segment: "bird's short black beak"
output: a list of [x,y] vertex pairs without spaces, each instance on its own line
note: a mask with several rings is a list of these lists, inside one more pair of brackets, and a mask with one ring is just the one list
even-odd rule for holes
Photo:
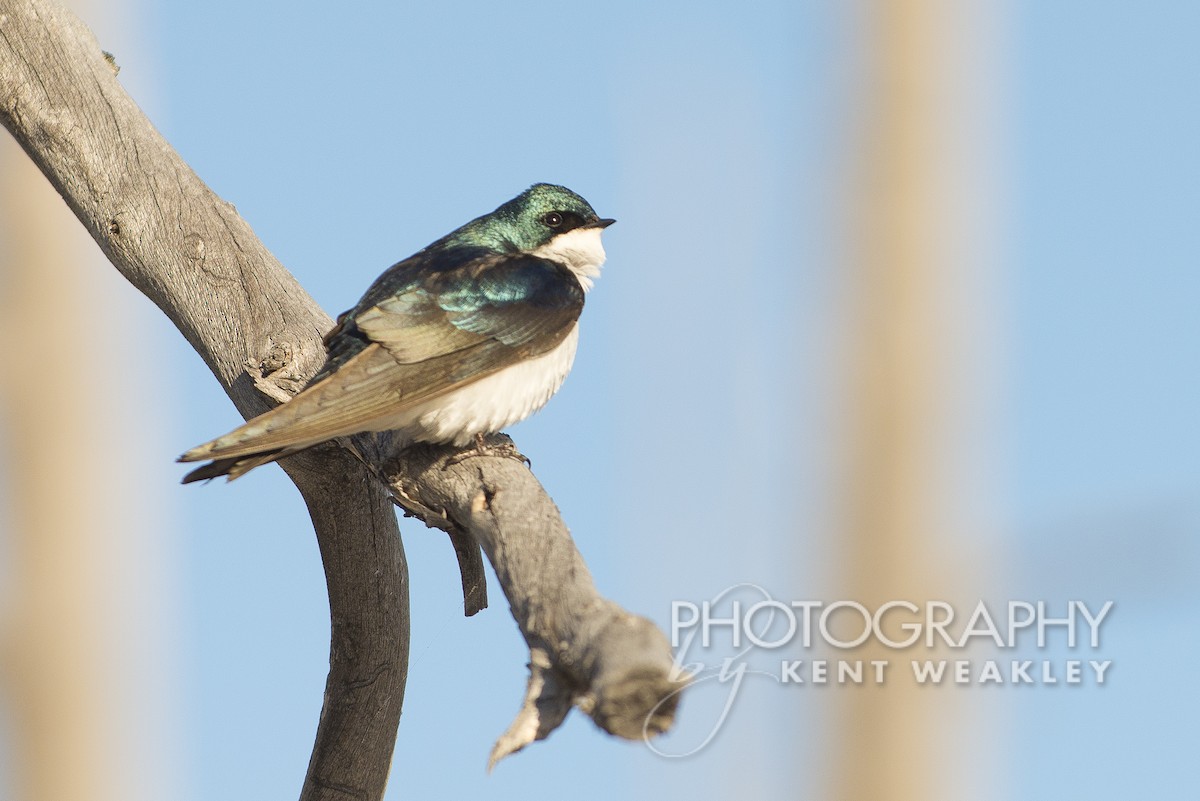
[[602,218],[593,223],[590,227],[604,229],[616,222],[616,220],[611,218]]

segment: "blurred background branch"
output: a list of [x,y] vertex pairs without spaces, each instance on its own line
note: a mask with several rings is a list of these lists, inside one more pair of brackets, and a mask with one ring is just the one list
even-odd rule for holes
[[[955,336],[943,289],[956,266],[948,259],[950,231],[960,218],[950,200],[945,153],[950,149],[946,73],[970,68],[948,55],[948,4],[937,0],[901,0],[867,4],[861,17],[864,98],[850,156],[851,207],[846,221],[851,332],[847,336],[846,436],[842,592],[874,609],[894,598],[922,604],[935,586],[942,593],[955,577],[956,549],[944,547],[948,521],[938,488],[939,452],[948,446],[940,423],[955,413],[947,343]],[[836,697],[835,760],[829,797],[845,801],[925,801],[939,796],[938,732],[954,725],[945,715],[944,698],[925,693],[898,670],[886,683],[851,687]],[[890,654],[874,641],[854,652],[853,659],[887,660]]]

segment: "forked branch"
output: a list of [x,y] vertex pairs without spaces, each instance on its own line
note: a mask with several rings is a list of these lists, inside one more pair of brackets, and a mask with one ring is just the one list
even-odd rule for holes
[[[391,500],[432,524],[452,532],[463,571],[467,613],[486,605],[478,546],[490,558],[531,652],[531,681],[524,706],[512,728],[498,743],[492,761],[550,733],[574,704],[605,730],[624,738],[638,738],[670,726],[678,687],[665,637],[653,625],[600,597],[556,509],[529,470],[513,459],[484,455],[450,464],[448,448],[396,449],[387,436],[360,436],[336,445],[320,446],[281,463],[305,499],[315,527],[327,578],[332,622],[331,663],[324,704],[302,799],[381,798],[390,764],[407,673],[408,629],[407,571]],[[244,417],[255,416],[297,390],[324,360],[320,337],[332,323],[229,205],[210,191],[157,132],[121,87],[95,38],[77,17],[49,0],[0,0],[0,120],[41,169],[118,270],[169,317],[210,368]]]

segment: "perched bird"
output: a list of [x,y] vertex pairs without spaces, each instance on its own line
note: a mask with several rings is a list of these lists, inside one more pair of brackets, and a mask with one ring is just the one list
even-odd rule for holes
[[614,220],[600,218],[586,200],[562,186],[538,183],[490,213],[473,220],[385,271],[325,337],[328,359],[319,373],[290,401],[179,457],[182,462],[213,460],[186,475],[184,483],[226,475],[232,480],[251,469],[336,437],[370,431],[397,431],[405,442],[451,443],[462,446],[523,419],[542,407],[560,387],[574,360],[578,339],[577,323],[588,291],[605,259],[600,234]]

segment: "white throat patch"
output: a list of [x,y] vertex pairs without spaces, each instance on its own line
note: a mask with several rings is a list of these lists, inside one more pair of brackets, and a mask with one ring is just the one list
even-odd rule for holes
[[561,263],[568,267],[577,278],[585,292],[592,288],[594,279],[600,275],[600,268],[606,258],[601,239],[601,228],[577,228],[555,237],[549,242],[533,251],[531,255]]

